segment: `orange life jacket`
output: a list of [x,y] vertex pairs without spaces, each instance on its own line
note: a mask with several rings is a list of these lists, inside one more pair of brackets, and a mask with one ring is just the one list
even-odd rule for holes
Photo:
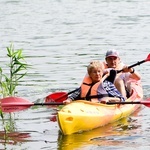
[[[82,84],[81,85],[81,98],[83,98],[88,99],[86,98],[91,97],[91,100],[95,102],[101,101],[99,100],[104,96],[108,95],[108,94],[105,89],[104,90],[102,83],[100,82],[96,82],[98,83],[93,84],[91,78],[87,75],[86,75],[83,80]],[[99,94],[99,98],[98,96]]]

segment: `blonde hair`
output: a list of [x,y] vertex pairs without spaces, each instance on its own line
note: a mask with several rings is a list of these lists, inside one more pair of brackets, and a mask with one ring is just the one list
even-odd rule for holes
[[93,60],[93,62],[92,60],[88,66],[87,65],[87,70],[88,74],[91,74],[92,70],[96,68],[100,68],[103,72],[104,68],[103,62],[102,64],[101,62],[97,60]]

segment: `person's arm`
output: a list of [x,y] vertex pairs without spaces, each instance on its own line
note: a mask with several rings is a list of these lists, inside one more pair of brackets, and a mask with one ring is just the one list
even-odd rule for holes
[[80,98],[81,88],[81,86],[79,89],[69,96],[68,97],[65,101],[62,102],[65,104],[69,104],[71,102]]
[[128,68],[128,66],[124,66],[123,71],[124,73],[129,72],[130,74],[130,76],[128,77],[138,80],[142,79],[141,78],[140,74],[133,68]]
[[110,70],[106,69],[105,69],[103,73],[102,82],[107,78],[108,78],[110,74]]
[[131,67],[132,71],[130,71],[130,77],[137,80],[140,80],[141,78],[140,74],[133,68],[132,69]]

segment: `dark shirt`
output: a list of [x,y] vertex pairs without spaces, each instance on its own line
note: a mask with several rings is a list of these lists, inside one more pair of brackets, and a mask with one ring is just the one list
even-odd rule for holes
[[81,86],[79,89],[69,96],[68,97],[73,100],[76,100],[82,98],[80,96],[81,90]]

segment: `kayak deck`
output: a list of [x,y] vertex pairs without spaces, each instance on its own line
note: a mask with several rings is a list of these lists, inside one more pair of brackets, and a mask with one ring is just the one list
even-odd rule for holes
[[[77,100],[65,106],[58,112],[57,119],[62,134],[67,135],[72,134],[77,132],[81,132],[91,130],[98,127],[106,125],[106,124],[114,122],[120,119],[128,116],[134,112],[140,105],[139,104],[123,105],[108,105],[100,103],[95,103],[83,100]],[[132,95],[125,101],[138,101],[142,100],[143,96],[143,93],[141,85],[137,82],[133,82],[132,85]]]

